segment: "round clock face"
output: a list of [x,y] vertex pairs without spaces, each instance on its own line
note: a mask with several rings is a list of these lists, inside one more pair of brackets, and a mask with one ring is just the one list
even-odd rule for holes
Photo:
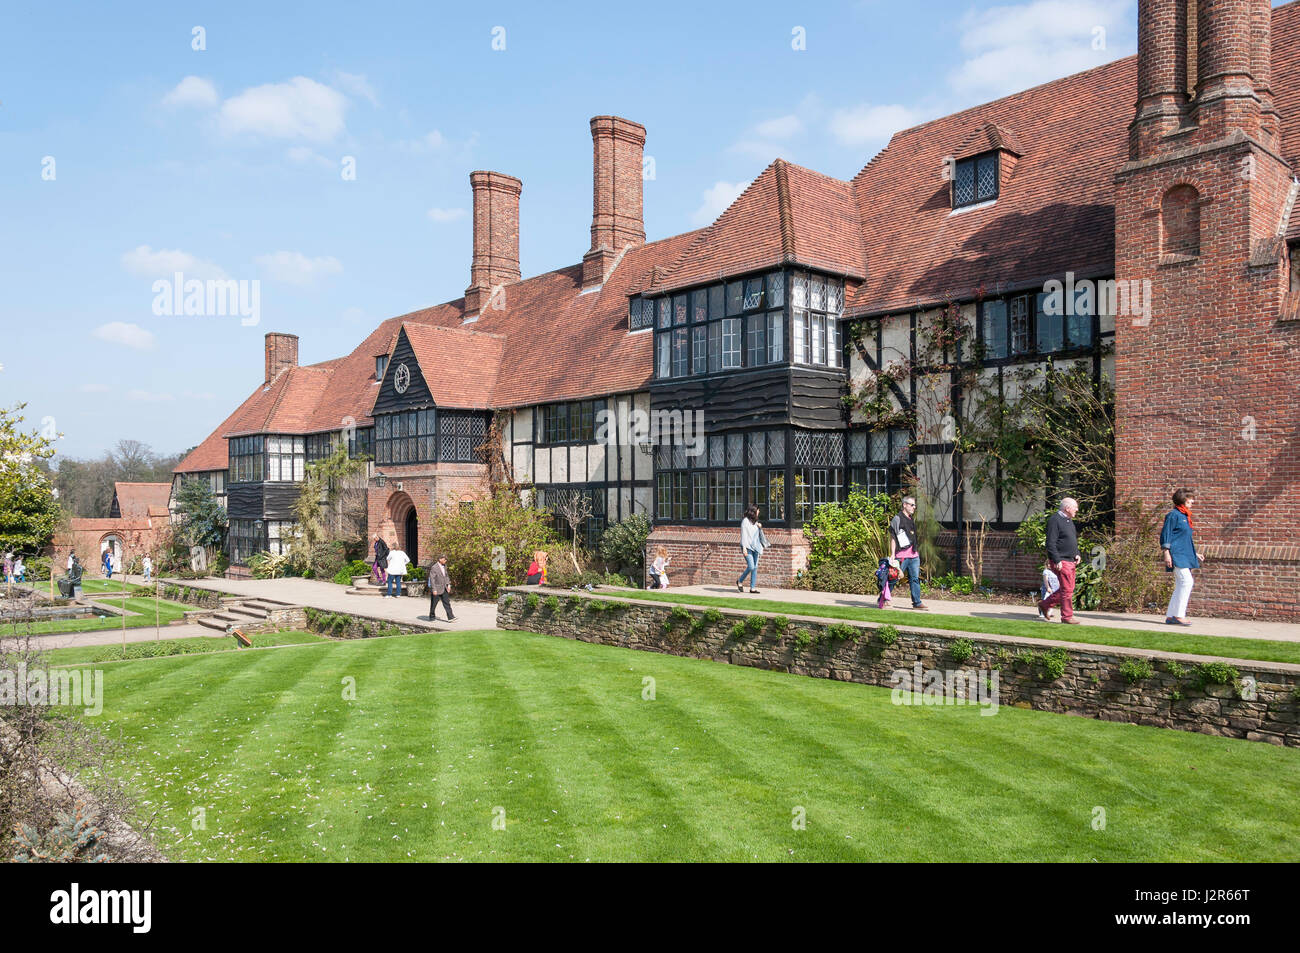
[[397,393],[405,393],[410,384],[410,373],[409,369],[405,363],[400,363],[395,371],[394,378],[394,387]]

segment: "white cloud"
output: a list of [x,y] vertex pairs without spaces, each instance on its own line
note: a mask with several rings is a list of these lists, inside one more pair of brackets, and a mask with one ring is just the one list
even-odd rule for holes
[[430,220],[439,223],[444,223],[454,221],[463,217],[467,214],[467,210],[463,208],[443,208],[433,207],[428,210],[427,214]]
[[832,115],[830,125],[832,133],[838,141],[846,145],[861,145],[869,143],[886,141],[896,132],[910,127],[920,122],[921,116],[913,109],[897,104],[862,104],[853,107],[837,109]]
[[177,272],[182,272],[188,278],[210,279],[227,277],[225,271],[215,264],[178,249],[169,250],[165,249],[154,250],[148,245],[140,245],[122,255],[122,264],[127,272],[138,277],[151,279],[170,278]]
[[299,164],[312,164],[333,170],[337,167],[336,163],[318,153],[310,147],[304,146],[294,146],[287,150],[287,156],[290,161]]
[[378,108],[379,104],[375,90],[364,74],[353,74],[342,71],[335,71],[335,83],[342,89],[354,96],[365,99]]
[[735,183],[719,181],[703,192],[701,204],[692,215],[692,221],[696,226],[712,223],[748,186],[749,182]]
[[154,392],[138,389],[131,389],[126,392],[126,399],[134,401],[155,403],[172,401],[175,398],[170,393],[160,392]]
[[215,107],[219,98],[212,80],[192,75],[187,76],[162,98],[162,105],[172,107],[187,107],[210,108]]
[[136,324],[116,321],[101,325],[92,332],[93,336],[101,340],[139,350],[148,350],[153,348],[155,341],[153,334]]
[[1107,62],[1132,52],[1133,0],[1032,0],[1023,4],[998,6],[968,13],[961,26],[961,46],[968,58],[948,76],[954,91],[970,99],[996,98]]
[[278,251],[271,254],[259,256],[254,259],[256,263],[270,278],[284,283],[305,287],[313,285],[330,276],[342,273],[343,269],[341,264],[335,257],[329,256],[310,258],[300,252]]
[[221,103],[220,122],[224,131],[233,135],[244,133],[282,139],[305,139],[318,142],[334,140],[344,132],[344,117],[348,104],[347,97],[335,89],[299,75],[285,83],[267,84],[251,88]]
[[419,153],[440,151],[449,147],[450,142],[439,130],[433,129],[419,138],[412,140],[404,140],[398,143],[400,147]]
[[758,123],[755,128],[758,135],[765,138],[780,139],[787,139],[804,131],[804,125],[801,119],[795,114],[775,118]]

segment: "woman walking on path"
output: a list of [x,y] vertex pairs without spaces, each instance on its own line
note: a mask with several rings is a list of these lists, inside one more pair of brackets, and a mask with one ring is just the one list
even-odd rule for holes
[[1195,550],[1190,509],[1194,502],[1193,491],[1187,488],[1180,488],[1173,493],[1172,500],[1174,507],[1166,516],[1161,532],[1160,541],[1166,570],[1174,574],[1175,584],[1166,615],[1165,624],[1191,626],[1186,617],[1188,603],[1194,583],[1192,569],[1200,568],[1200,560],[1205,558]]
[[386,570],[389,548],[381,536],[376,535],[374,542],[374,571],[376,575],[378,584],[383,587],[386,583]]
[[743,584],[746,577],[750,577],[750,593],[757,594],[757,565],[759,557],[768,544],[762,530],[762,525],[759,521],[759,511],[757,505],[752,505],[747,509],[741,524],[741,547],[747,565],[736,583],[739,592],[744,592]]

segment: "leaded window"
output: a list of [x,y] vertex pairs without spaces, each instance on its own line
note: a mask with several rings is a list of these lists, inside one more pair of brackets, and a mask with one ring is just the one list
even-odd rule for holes
[[952,205],[954,209],[994,199],[998,196],[998,155],[995,151],[958,161],[956,164],[952,196]]

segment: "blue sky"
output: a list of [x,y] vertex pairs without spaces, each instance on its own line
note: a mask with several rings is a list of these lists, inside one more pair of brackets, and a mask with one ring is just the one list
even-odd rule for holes
[[[943,0],[828,2],[804,6],[748,0],[722,3],[591,4],[399,3],[42,4],[0,13],[0,404],[27,401],[29,422],[52,417],[65,456],[95,455],[127,436],[169,453],[195,445],[261,381],[264,332],[299,333],[303,364],[346,354],[381,319],[460,296],[470,277],[469,171],[495,169],[521,177],[521,260],[525,276],[574,263],[588,247],[591,206],[590,116],[614,112],[645,124],[656,177],[645,185],[645,224],[651,240],[707,224],[777,155],[837,177],[851,177],[901,128],[1134,52],[1135,0],[1039,0],[989,6]],[[155,316],[151,284],[180,268],[189,277],[261,281],[260,324],[245,327],[237,317]],[[355,159],[355,179],[340,175],[347,156]],[[207,48],[194,50],[196,26]]]

